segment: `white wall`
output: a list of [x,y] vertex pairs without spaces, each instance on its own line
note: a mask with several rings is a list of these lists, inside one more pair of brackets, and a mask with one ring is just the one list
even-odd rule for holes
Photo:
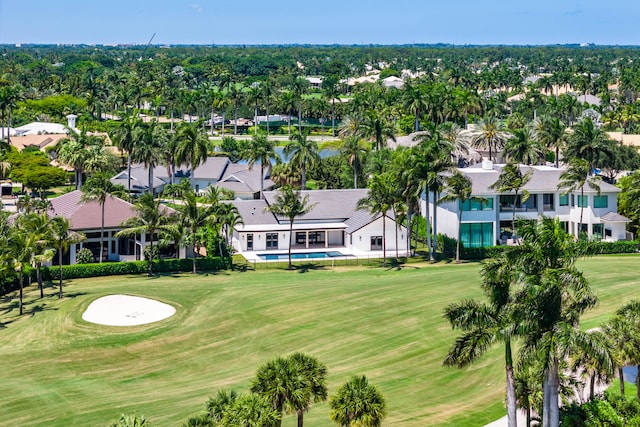
[[[382,217],[378,219],[354,232],[351,236],[351,244],[348,235],[347,237],[346,246],[359,251],[367,252],[371,252],[371,236],[383,236],[383,222]],[[385,220],[386,236],[385,242],[387,251],[396,250],[396,232],[395,221],[385,216]],[[407,244],[406,240],[407,234],[407,229],[403,226],[398,227],[398,251],[407,251]]]

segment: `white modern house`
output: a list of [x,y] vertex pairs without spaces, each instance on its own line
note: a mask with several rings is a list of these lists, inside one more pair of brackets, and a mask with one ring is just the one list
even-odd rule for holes
[[[521,165],[520,169],[525,173],[532,170],[532,176],[523,188],[529,192],[529,198],[523,202],[520,193],[515,204],[515,218],[536,219],[543,215],[553,218],[558,218],[567,232],[576,236],[583,232],[587,234],[590,239],[608,241],[629,240],[625,227],[629,219],[617,213],[617,195],[620,190],[615,186],[603,181],[599,183],[600,193],[585,184],[582,195],[580,189],[565,194],[558,186],[563,169],[549,166],[526,166]],[[461,240],[466,247],[479,247],[510,243],[512,236],[512,223],[514,204],[514,194],[500,194],[495,190],[489,188],[497,180],[503,165],[485,161],[475,167],[457,169],[472,180],[472,198],[462,205],[461,228]],[[458,233],[458,215],[460,207],[460,202],[438,203],[437,212],[437,232],[457,239]],[[433,204],[431,199],[429,215],[433,218]],[[426,203],[423,199],[423,213],[426,208]]]
[[341,190],[319,190],[301,191],[302,197],[309,195],[309,203],[315,206],[308,214],[294,220],[293,233],[289,232],[290,224],[288,219],[276,216],[269,211],[268,207],[276,200],[277,192],[273,191],[265,192],[265,200],[237,200],[230,202],[236,206],[245,223],[236,226],[233,232],[233,247],[248,258],[270,253],[286,253],[290,246],[293,253],[304,253],[330,250],[351,255],[381,254],[383,247],[383,223],[386,230],[386,249],[388,255],[395,255],[397,247],[398,253],[404,255],[407,251],[407,231],[404,226],[396,223],[391,212],[384,215],[371,215],[368,211],[356,209],[358,200],[367,197],[368,189],[343,189]]

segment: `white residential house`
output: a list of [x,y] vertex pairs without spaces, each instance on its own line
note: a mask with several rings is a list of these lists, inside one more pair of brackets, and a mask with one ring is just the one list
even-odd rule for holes
[[383,251],[383,220],[386,231],[386,248],[388,256],[395,254],[396,248],[403,256],[407,251],[407,231],[405,227],[396,224],[390,211],[385,216],[371,214],[356,207],[358,200],[367,197],[368,189],[344,189],[342,190],[323,190],[301,191],[302,197],[309,195],[309,203],[315,206],[308,214],[294,220],[292,235],[289,231],[290,225],[288,218],[277,217],[268,210],[268,206],[274,202],[277,195],[276,191],[265,192],[265,200],[237,200],[230,202],[236,206],[245,223],[236,226],[233,233],[233,245],[238,252],[243,253],[286,251],[291,247],[294,253],[325,249],[338,250],[345,250],[351,254],[364,255]]
[[[567,232],[576,236],[583,232],[587,233],[590,239],[609,241],[627,240],[626,224],[630,220],[617,213],[617,195],[620,190],[615,186],[603,181],[599,183],[600,193],[585,184],[583,196],[579,189],[567,194],[557,188],[563,170],[548,166],[519,166],[524,173],[530,170],[533,172],[530,180],[524,187],[531,195],[523,203],[520,191],[515,209],[516,218],[535,219],[543,215],[553,218],[558,218]],[[512,236],[512,226],[514,194],[500,194],[495,190],[488,188],[497,180],[503,165],[484,161],[482,166],[457,169],[472,180],[472,198],[462,205],[461,230],[461,240],[466,247],[479,247],[510,243]],[[460,204],[456,202],[438,203],[437,214],[437,232],[457,239],[458,233],[458,216]],[[433,200],[431,200],[429,216],[433,219]],[[423,199],[423,213],[426,208],[426,203]]]

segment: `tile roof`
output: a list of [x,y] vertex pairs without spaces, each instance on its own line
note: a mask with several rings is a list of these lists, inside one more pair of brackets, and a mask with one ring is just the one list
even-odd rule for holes
[[[80,230],[101,228],[101,206],[97,201],[81,202],[82,193],[79,189],[64,195],[51,199],[52,209],[52,216],[60,215],[69,219],[72,230]],[[125,201],[115,197],[109,196],[106,201],[104,208],[105,215],[104,224],[105,228],[114,228],[119,227],[122,222],[136,215],[133,205]]]
[[615,212],[609,212],[599,218],[603,221],[608,222],[630,222],[632,221],[628,218]]

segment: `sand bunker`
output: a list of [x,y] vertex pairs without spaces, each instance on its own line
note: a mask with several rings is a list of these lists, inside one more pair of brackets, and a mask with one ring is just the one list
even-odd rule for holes
[[92,302],[82,316],[85,321],[103,325],[114,326],[129,326],[145,324],[163,320],[175,314],[175,308],[169,305],[150,299],[139,297],[124,295],[109,295],[98,299]]

